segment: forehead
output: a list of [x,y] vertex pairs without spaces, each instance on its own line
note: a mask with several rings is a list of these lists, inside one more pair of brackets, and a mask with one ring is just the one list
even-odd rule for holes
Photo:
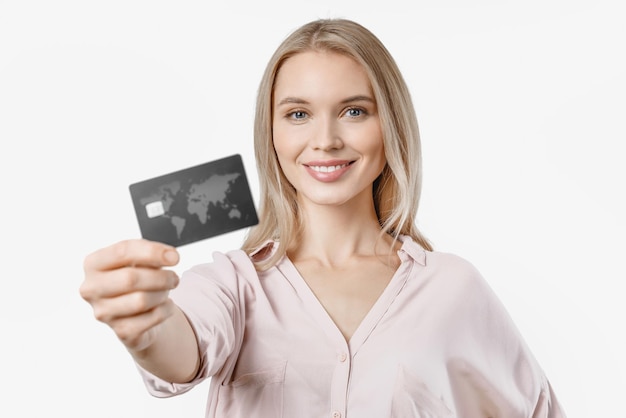
[[371,84],[367,73],[362,65],[352,58],[339,53],[328,51],[309,51],[299,53],[285,60],[277,74],[274,86],[274,93],[275,101],[284,96],[292,96],[313,99],[319,97],[340,97],[358,94],[363,95],[372,95]]

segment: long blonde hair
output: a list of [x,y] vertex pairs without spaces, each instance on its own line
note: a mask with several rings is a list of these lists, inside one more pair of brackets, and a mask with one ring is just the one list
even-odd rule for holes
[[387,163],[378,179],[374,183],[373,196],[382,234],[387,233],[397,239],[399,235],[408,235],[426,249],[431,250],[431,245],[416,227],[416,217],[421,191],[421,148],[417,120],[408,88],[392,56],[376,36],[360,24],[344,19],[320,19],[306,24],[290,34],[279,46],[268,63],[258,90],[254,128],[254,145],[260,188],[259,224],[250,231],[241,249],[250,254],[269,240],[277,240],[280,244],[270,257],[261,257],[255,261],[257,269],[263,270],[272,266],[284,256],[297,242],[301,229],[295,190],[281,170],[273,145],[272,123],[273,117],[273,93],[276,76],[283,63],[290,57],[306,51],[330,51],[346,55],[362,65],[369,77],[377,105],[383,134],[384,147]]

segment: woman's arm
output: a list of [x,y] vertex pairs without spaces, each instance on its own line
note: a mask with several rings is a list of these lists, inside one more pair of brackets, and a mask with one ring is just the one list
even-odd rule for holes
[[179,279],[175,272],[162,268],[176,265],[180,257],[174,248],[164,244],[145,240],[126,240],[101,249],[87,256],[84,263],[85,278],[80,288],[80,294],[92,306],[95,318],[111,327],[117,336],[140,366],[156,376],[173,383],[181,383],[188,382],[196,375],[200,362],[195,334],[185,316],[169,297],[169,291],[178,285]]

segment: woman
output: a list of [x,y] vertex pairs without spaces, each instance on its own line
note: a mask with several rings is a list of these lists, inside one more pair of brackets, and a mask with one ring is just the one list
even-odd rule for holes
[[214,261],[191,268],[180,279],[167,268],[178,263],[178,252],[163,244],[141,240],[123,241],[90,254],[85,261],[85,278],[80,294],[93,306],[95,317],[111,326],[134,358],[149,391],[156,396],[170,396],[187,391],[205,378],[212,377],[206,417],[564,417],[547,379],[503,307],[473,266],[457,256],[436,252],[414,226],[420,191],[420,148],[417,124],[410,95],[396,64],[380,41],[364,27],[347,20],[318,20],[297,29],[279,47],[268,64],[259,89],[255,126],[255,147],[262,196],[259,225],[252,229],[241,250],[214,254]]

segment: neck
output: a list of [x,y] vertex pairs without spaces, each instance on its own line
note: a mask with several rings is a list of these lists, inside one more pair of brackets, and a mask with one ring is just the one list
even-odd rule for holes
[[325,265],[338,265],[355,256],[368,256],[378,254],[387,254],[390,248],[390,237],[380,240],[380,234],[381,230],[371,196],[367,196],[367,199],[355,199],[342,205],[317,205],[311,202],[299,202],[304,225],[301,238],[295,248],[288,252],[291,260],[314,259]]

